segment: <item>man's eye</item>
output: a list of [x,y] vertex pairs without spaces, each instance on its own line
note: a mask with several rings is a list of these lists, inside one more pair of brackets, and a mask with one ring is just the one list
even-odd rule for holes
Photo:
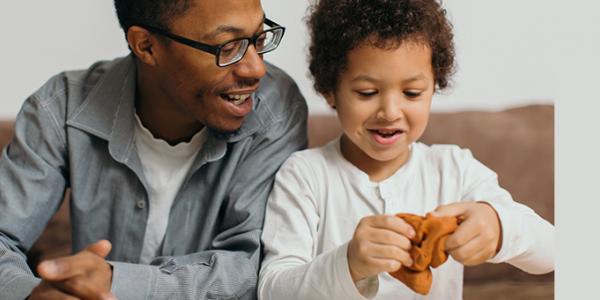
[[222,47],[220,51],[220,55],[226,57],[230,56],[234,54],[237,48],[232,42],[232,44],[227,44]]
[[256,43],[257,47],[261,47],[264,46],[266,39],[266,37],[262,36],[264,37],[259,37],[256,41]]

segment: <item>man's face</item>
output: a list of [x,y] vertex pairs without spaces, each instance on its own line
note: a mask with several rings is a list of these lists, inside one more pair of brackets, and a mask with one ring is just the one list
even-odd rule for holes
[[[240,128],[245,116],[252,112],[253,100],[250,95],[258,89],[259,81],[266,73],[266,68],[261,55],[256,54],[256,50],[251,44],[241,61],[226,67],[217,67],[215,55],[169,40],[164,39],[160,54],[157,54],[156,76],[160,97],[164,97],[168,103],[184,121],[199,123],[220,132],[232,132]],[[215,46],[239,37],[250,37],[263,30],[263,11],[259,0],[197,0],[191,8],[183,15],[176,18],[167,29],[175,34],[207,44]]]

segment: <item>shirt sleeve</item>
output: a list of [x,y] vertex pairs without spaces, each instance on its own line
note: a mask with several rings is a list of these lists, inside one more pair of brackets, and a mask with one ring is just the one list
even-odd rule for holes
[[277,171],[285,159],[292,153],[307,146],[306,130],[307,108],[304,100],[298,91],[296,104],[271,125],[257,133],[254,145],[236,169],[236,173],[229,188],[228,198],[224,203],[227,207],[223,209],[222,223],[215,238],[212,242],[213,248],[209,250],[176,257],[159,257],[147,265],[134,264],[122,262],[110,262],[113,267],[112,293],[119,299],[256,299],[256,290],[261,251],[260,242],[266,202]]
[[506,262],[526,272],[534,274],[541,274],[550,272],[554,270],[554,226],[542,218],[530,208],[513,200],[509,192],[499,186],[497,174],[475,159],[469,150],[463,150],[463,162],[466,167],[463,174],[463,182],[466,189],[462,199],[468,201],[484,201],[488,203],[496,210],[501,224],[502,234],[502,244],[499,252],[487,262],[494,263]]
[[50,111],[49,103],[43,101],[35,95],[26,100],[15,121],[15,134],[10,144],[2,151],[0,159],[0,299],[25,299],[40,281],[28,267],[25,255],[59,207],[67,184],[65,177],[66,167],[64,156],[66,144],[58,116]]
[[[275,184],[268,200],[262,239],[264,248],[264,259],[261,267],[258,291],[259,298],[264,300],[281,299],[365,299],[353,282],[348,268],[347,255],[347,243],[335,248],[317,255],[318,231],[319,226],[323,226],[325,220],[320,219],[318,212],[318,205],[315,199],[315,185],[310,182],[317,180],[306,167],[302,167],[302,159],[297,156],[293,156],[283,165],[276,178]],[[376,285],[374,293],[378,290]]]

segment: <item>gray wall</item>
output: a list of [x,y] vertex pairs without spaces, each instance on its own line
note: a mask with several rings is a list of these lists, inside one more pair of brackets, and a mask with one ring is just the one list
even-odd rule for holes
[[[558,26],[552,19],[561,13],[561,9],[549,1],[537,0],[522,1],[514,0],[495,1],[457,0],[445,0],[445,4],[455,28],[459,69],[454,79],[454,87],[445,94],[434,98],[433,110],[449,110],[479,109],[492,110],[531,103],[554,103],[557,71],[554,62],[557,58],[556,42]],[[65,69],[85,68],[95,61],[101,59],[110,59],[127,53],[125,42],[115,16],[112,1],[86,0],[69,0],[35,1],[5,1],[0,10],[0,26],[2,42],[0,48],[0,117],[13,117],[18,111],[23,100],[53,75]],[[306,59],[306,30],[302,18],[308,5],[307,0],[263,0],[263,5],[268,16],[288,28],[282,47],[274,52],[266,55],[266,59],[282,67],[297,80],[308,101],[312,113],[329,112],[323,100],[315,94],[307,74]]]

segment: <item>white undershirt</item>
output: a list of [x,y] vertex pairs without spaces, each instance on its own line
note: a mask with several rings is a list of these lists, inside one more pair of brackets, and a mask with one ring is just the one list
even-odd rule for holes
[[161,139],[156,139],[148,129],[144,127],[136,113],[135,117],[137,121],[134,132],[135,143],[147,184],[148,202],[149,212],[142,251],[139,263],[148,264],[155,257],[162,243],[166,231],[171,206],[197,154],[206,140],[206,128],[195,134],[189,142],[183,142],[173,146]]

